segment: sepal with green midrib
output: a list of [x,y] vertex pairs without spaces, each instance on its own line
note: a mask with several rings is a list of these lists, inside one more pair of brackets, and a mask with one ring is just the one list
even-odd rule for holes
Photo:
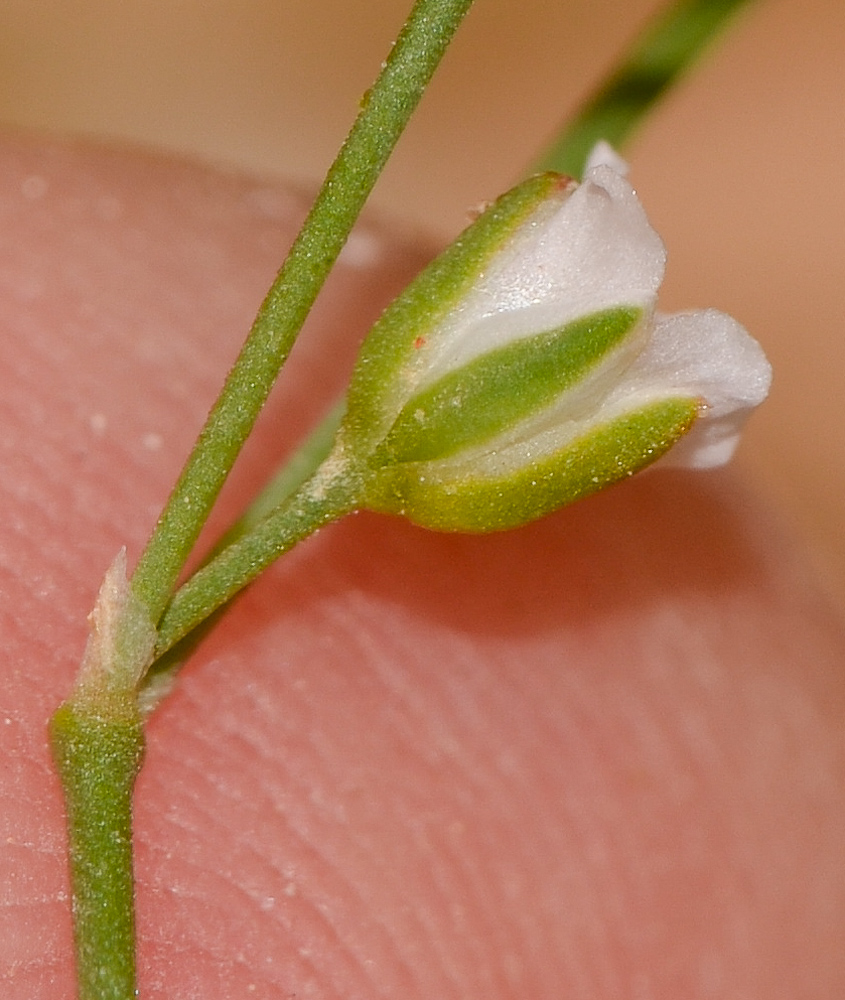
[[643,315],[637,307],[621,307],[591,314],[552,330],[529,336],[485,353],[455,371],[450,372],[406,402],[382,444],[376,450],[371,461],[374,466],[446,458],[466,448],[476,447],[513,427],[552,404],[556,398],[582,379],[627,336]]
[[467,463],[403,463],[382,469],[370,482],[366,504],[370,509],[402,515],[422,526],[438,530],[476,532],[504,530],[525,524],[631,475],[657,460],[690,429],[698,414],[698,399],[678,397],[648,404],[614,418],[569,441],[559,449],[530,462],[518,464],[499,473],[489,471],[497,456],[485,464],[483,457]]
[[571,179],[548,172],[532,177],[500,197],[475,220],[455,241],[433,260],[386,310],[368,334],[358,359],[348,392],[346,425],[359,441],[378,439],[389,429],[384,422],[404,404],[394,407],[397,395],[408,378],[413,378],[419,353],[414,345],[431,336],[473,288],[479,276],[512,235],[556,192],[567,189]]

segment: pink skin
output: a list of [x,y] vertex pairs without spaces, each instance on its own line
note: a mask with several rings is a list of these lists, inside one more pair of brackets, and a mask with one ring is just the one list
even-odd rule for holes
[[[503,1000],[642,998],[831,998],[845,995],[845,647],[842,630],[778,531],[727,475],[654,472],[522,530],[491,537],[441,536],[390,519],[361,514],[326,530],[268,573],[238,604],[194,659],[150,725],[147,760],[136,790],[140,983],[143,997]],[[0,315],[2,321],[0,609],[2,636],[0,994],[9,1000],[70,997],[73,977],[61,799],[45,742],[45,720],[70,687],[99,579],[122,543],[134,560],[302,210],[303,200],[281,188],[141,155],[13,139],[0,148]],[[370,223],[338,273],[223,502],[218,525],[254,488],[339,387],[357,338],[426,252]]]

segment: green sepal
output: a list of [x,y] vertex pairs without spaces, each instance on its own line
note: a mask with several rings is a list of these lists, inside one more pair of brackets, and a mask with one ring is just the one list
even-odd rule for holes
[[647,405],[614,418],[533,461],[516,462],[514,467],[496,470],[498,455],[476,456],[474,461],[401,463],[383,468],[370,481],[365,505],[373,510],[403,515],[419,525],[438,530],[480,533],[508,529],[523,525],[631,475],[657,460],[690,429],[698,414],[699,400],[685,397],[676,397]]
[[377,448],[370,463],[375,466],[446,458],[463,449],[481,445],[549,406],[556,398],[580,380],[615,348],[641,319],[644,310],[634,307],[621,307],[590,314],[558,328],[523,338],[483,354],[454,372],[450,372],[407,402],[381,445]]
[[488,208],[391,303],[370,331],[362,347],[348,390],[345,426],[347,440],[354,441],[358,454],[366,454],[384,436],[404,403],[405,386],[414,381],[421,354],[420,347],[474,285],[485,266],[511,235],[554,192],[567,187],[571,182],[560,174],[547,173],[533,177],[502,195]]

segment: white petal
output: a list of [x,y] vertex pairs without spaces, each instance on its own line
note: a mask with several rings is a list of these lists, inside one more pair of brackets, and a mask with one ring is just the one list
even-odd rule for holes
[[629,165],[608,142],[600,139],[594,146],[587,158],[585,169],[585,174],[589,173],[592,169],[600,165],[605,165],[610,167],[622,177],[627,177],[629,172]]
[[657,317],[652,339],[605,402],[612,406],[623,401],[627,395],[632,400],[664,397],[679,392],[702,399],[702,413],[691,431],[660,462],[664,465],[704,468],[725,464],[733,454],[741,429],[751,410],[765,400],[771,381],[771,367],[759,344],[732,318],[716,310],[706,310]]
[[665,250],[629,183],[610,167],[602,164],[589,171],[583,184],[546,201],[491,262],[465,300],[430,340],[431,352],[426,359],[425,383],[432,383],[449,369],[462,366],[481,354],[526,336],[557,327],[589,313],[622,305],[652,308],[664,273]]

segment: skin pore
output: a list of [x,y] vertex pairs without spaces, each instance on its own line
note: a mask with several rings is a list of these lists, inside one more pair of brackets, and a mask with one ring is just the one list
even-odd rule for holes
[[[388,518],[360,515],[325,530],[267,573],[235,606],[183,672],[175,692],[152,719],[136,801],[140,989],[144,998],[455,998],[830,998],[845,990],[845,689],[842,627],[771,516],[727,474],[653,472],[519,531],[490,537],[439,536]],[[0,984],[10,1000],[71,996],[73,968],[61,798],[46,744],[46,720],[69,689],[84,643],[87,615],[104,570],[124,543],[132,563],[306,206],[305,196],[285,188],[143,154],[9,137],[0,146],[2,273],[1,617],[0,810]],[[339,391],[367,325],[432,250],[371,220],[355,234],[225,494],[210,530],[219,530]]]

